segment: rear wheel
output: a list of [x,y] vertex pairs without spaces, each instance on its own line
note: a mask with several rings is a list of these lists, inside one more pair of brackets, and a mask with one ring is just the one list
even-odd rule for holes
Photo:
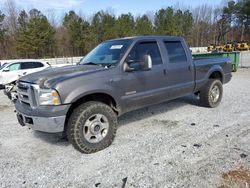
[[201,90],[200,95],[200,101],[202,106],[213,108],[217,107],[220,103],[222,98],[223,92],[223,88],[222,84],[220,80],[209,80],[205,87]]
[[109,146],[112,142],[115,136],[117,128],[117,116],[110,106],[99,102],[88,102],[81,105],[73,111],[69,119],[67,127],[67,135],[68,139],[75,148],[79,151],[83,153],[93,153],[101,150]]

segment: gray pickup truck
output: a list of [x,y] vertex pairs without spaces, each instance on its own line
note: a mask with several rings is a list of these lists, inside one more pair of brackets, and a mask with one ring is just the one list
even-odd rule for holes
[[231,72],[231,60],[227,58],[199,59],[193,60],[190,50],[183,38],[179,37],[149,36],[144,37],[134,37],[111,40],[103,42],[90,52],[78,65],[52,69],[49,69],[22,77],[17,83],[18,91],[18,99],[15,104],[18,120],[22,127],[26,125],[34,130],[53,133],[62,132],[66,133],[68,139],[76,149],[84,153],[92,153],[103,149],[109,146],[112,142],[115,136],[117,128],[117,117],[125,113],[133,110],[169,100],[192,94],[196,94],[202,105],[206,107],[217,107],[221,100],[223,92],[222,84],[228,83],[232,77]]

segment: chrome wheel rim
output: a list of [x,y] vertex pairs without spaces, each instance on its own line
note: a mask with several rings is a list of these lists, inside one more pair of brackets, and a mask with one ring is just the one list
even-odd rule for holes
[[109,123],[107,117],[101,114],[95,114],[88,118],[84,125],[83,129],[83,133],[84,137],[88,142],[93,143],[97,143],[103,140],[106,136],[108,132],[109,127]]
[[210,97],[211,101],[215,103],[216,102],[219,100],[220,94],[220,90],[218,86],[216,85],[214,85],[210,92]]

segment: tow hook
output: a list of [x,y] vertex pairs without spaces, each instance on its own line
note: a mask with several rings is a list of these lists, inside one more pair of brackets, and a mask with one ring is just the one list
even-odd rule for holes
[[1,84],[0,85],[0,90],[6,89],[5,88],[5,86]]

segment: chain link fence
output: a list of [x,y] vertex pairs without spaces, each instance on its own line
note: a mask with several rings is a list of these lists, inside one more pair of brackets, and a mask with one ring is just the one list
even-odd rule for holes
[[70,57],[52,58],[41,59],[41,60],[46,61],[52,65],[59,65],[64,64],[73,65],[78,63],[83,57],[82,56],[80,57]]

